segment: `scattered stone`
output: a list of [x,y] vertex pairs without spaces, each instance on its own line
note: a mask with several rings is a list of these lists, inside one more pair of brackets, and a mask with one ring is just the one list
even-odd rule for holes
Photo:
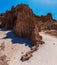
[[20,60],[23,62],[30,59],[32,56],[32,54],[30,53],[26,53],[26,54],[22,56]]

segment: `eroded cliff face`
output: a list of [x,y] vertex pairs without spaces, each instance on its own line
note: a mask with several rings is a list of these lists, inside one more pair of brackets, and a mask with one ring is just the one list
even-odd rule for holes
[[[33,40],[33,42],[31,43],[36,44],[36,42],[35,41],[36,41],[36,39],[35,36],[37,33],[38,39],[37,40],[40,38],[39,31],[41,31],[40,27],[37,21],[36,21],[34,14],[33,14],[32,10],[28,7],[28,5],[22,4],[16,6],[16,7],[13,7],[11,8],[11,11],[6,11],[6,13],[4,13],[4,15],[1,16],[1,25],[3,25],[4,27],[8,29],[13,29],[15,34],[16,34],[17,36],[19,36],[19,37],[27,37],[30,38],[30,40]],[[34,29],[37,29],[37,32]],[[33,39],[33,37],[35,38]],[[38,26],[36,27],[36,26]],[[35,39],[35,40],[34,39]],[[42,39],[41,40],[42,40]],[[35,43],[34,42],[35,42]]]
[[21,58],[22,60],[26,60],[26,59],[30,58],[31,55],[32,57],[32,53],[37,50],[37,48],[40,46],[38,45],[43,43],[42,38],[43,37],[39,35],[39,32],[42,30],[48,30],[53,29],[57,29],[57,23],[56,25],[54,21],[56,21],[52,19],[52,15],[50,13],[45,16],[36,16],[34,15],[32,10],[27,6],[29,5],[21,4],[19,6],[18,4],[15,8],[13,5],[10,11],[5,11],[7,12],[2,15],[1,13],[0,18],[0,25],[3,26],[8,29],[13,29],[14,33],[18,36],[23,38],[26,37],[30,39],[32,45],[33,45],[32,49],[23,56]]
[[[1,23],[4,22],[4,27],[8,29],[13,29],[15,34],[18,36],[23,38],[24,37],[29,38],[31,42],[32,45],[35,46],[35,47],[30,50],[32,51],[30,51],[25,54],[26,58],[23,56],[21,57],[23,58],[22,61],[24,59],[25,60],[31,57],[29,56],[32,55],[33,52],[36,51],[39,46],[39,44],[42,44],[43,43],[42,38],[39,34],[39,31],[41,31],[40,27],[34,16],[33,12],[32,11],[28,6],[24,4],[19,4],[21,5],[17,5],[14,9],[14,7],[12,7],[11,11],[5,11],[7,12],[3,15],[4,17],[2,22],[1,20]],[[1,25],[3,25],[2,23]],[[27,55],[27,56],[26,57],[26,55]]]
[[48,15],[42,16],[35,16],[36,20],[36,22],[37,20],[41,28],[41,30],[57,30],[57,21],[52,18],[52,14],[50,13],[46,14]]
[[42,39],[39,34],[39,31],[41,31],[40,27],[38,23],[35,19],[34,15],[31,9],[26,5],[18,5],[15,10],[15,12],[16,10],[15,15],[17,15],[16,19],[16,23],[13,29],[14,29],[14,33],[18,36],[21,37],[25,37],[29,38],[33,46],[34,44],[35,46],[41,44],[42,43]]
[[4,20],[4,14],[0,14],[0,27],[3,27],[5,23]]
[[[29,5],[22,4],[18,5],[15,7],[13,5],[10,11],[6,11],[6,13],[2,14],[0,14],[0,25],[1,25],[8,29],[13,29],[14,27],[15,26],[16,26],[17,19],[18,20],[20,21],[23,20],[25,21],[26,19],[30,21],[30,19],[31,19],[36,22],[37,22],[39,28],[40,28],[43,30],[47,30],[48,28],[48,30],[52,29],[56,29],[57,31],[57,26],[56,19],[55,21],[52,17],[52,14],[48,13],[47,15],[43,16],[38,16],[34,15],[32,10],[27,6]],[[21,12],[22,12],[22,13],[21,14]],[[20,19],[18,19],[18,18],[19,18]],[[1,22],[2,22],[2,23],[1,24]],[[47,24],[48,24],[48,25],[47,26]],[[40,26],[41,27],[39,27],[39,26]],[[39,29],[39,30],[40,30],[41,29]]]

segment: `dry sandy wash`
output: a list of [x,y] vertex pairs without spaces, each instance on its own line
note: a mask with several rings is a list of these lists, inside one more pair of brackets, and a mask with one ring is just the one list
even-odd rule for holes
[[[8,64],[9,65],[57,65],[57,38],[52,36],[50,36],[44,33],[45,32],[40,32],[40,33],[43,37],[43,39],[45,43],[46,44],[40,45],[40,46],[38,50],[33,53],[33,55],[28,61],[22,62],[20,59],[23,54],[29,50],[31,49],[27,46],[26,45],[25,43],[17,43],[19,42],[17,36],[16,38],[14,34],[12,33],[14,32],[3,30],[5,29],[1,30],[0,28],[0,58],[2,56],[6,56],[6,59],[3,61],[6,63],[7,61],[7,64],[3,64],[0,63],[0,65],[7,65]],[[13,45],[13,43],[14,43],[14,44]]]

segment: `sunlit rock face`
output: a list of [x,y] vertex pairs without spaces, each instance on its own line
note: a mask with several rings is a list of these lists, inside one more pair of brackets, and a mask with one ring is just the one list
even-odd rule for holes
[[57,29],[57,24],[54,23],[55,20],[52,19],[52,15],[49,13],[45,16],[35,16],[37,15],[33,14],[33,11],[28,7],[29,6],[24,4],[20,4],[15,7],[13,5],[10,11],[6,11],[5,13],[0,15],[0,26],[3,26],[8,29],[13,29],[15,34],[20,37],[26,37],[30,38],[31,42],[34,44],[36,44],[40,41],[42,41],[42,39],[40,35],[39,36],[39,31],[49,29],[47,30],[53,29]]
[[[34,49],[33,47],[30,53],[29,52],[27,53],[23,56],[22,55],[23,59],[25,58],[25,60],[31,57],[32,53],[40,46],[38,45],[42,43],[42,36],[39,35],[39,31],[41,31],[40,27],[37,21],[36,20],[35,16],[32,11],[28,6],[29,5],[21,4],[19,5],[15,6],[17,7],[12,7],[10,11],[6,11],[6,12],[3,16],[5,17],[1,19],[3,19],[3,23],[5,23],[0,25],[5,25],[3,26],[7,29],[13,29],[14,33],[18,36],[23,38],[26,37],[24,38],[29,38],[32,45],[35,46]],[[24,57],[25,55],[26,57],[26,58]],[[2,22],[2,21],[1,20],[1,22]],[[28,53],[29,53],[29,54],[28,55]],[[26,55],[27,55],[28,56],[26,56]]]
[[[14,27],[14,31],[16,35],[22,37],[26,37],[30,38],[31,41],[33,45],[38,43],[36,42],[39,41],[40,36],[39,35],[40,28],[37,22],[34,17],[34,15],[31,9],[26,5],[21,4],[21,5],[16,6],[15,10],[15,12],[16,10],[15,15],[17,15],[16,20],[16,25]],[[41,38],[40,41],[42,40]]]
[[5,28],[10,29],[12,29],[14,25],[15,15],[14,17],[14,12],[10,11],[6,11],[5,16],[4,14],[5,24]]
[[48,13],[47,15],[43,16],[35,16],[37,15],[33,14],[33,12],[29,7],[29,6],[24,4],[20,4],[15,7],[13,5],[10,11],[6,11],[5,13],[0,15],[0,27],[5,27],[7,29],[13,29],[14,33],[18,36],[24,38],[29,38],[31,43],[33,46],[31,50],[21,57],[21,59],[25,60],[30,58],[31,56],[32,58],[32,53],[37,50],[37,48],[40,46],[38,45],[43,43],[42,38],[43,37],[39,35],[39,32],[42,30],[50,30],[54,29],[57,30],[57,24],[56,19],[55,21],[52,17],[52,14]]
[[[48,13],[47,15],[44,16],[42,15],[42,16],[37,16],[35,14],[33,14],[33,11],[28,7],[28,5],[25,5],[25,4],[19,4],[19,5],[17,5],[15,8],[13,5],[10,11],[6,11],[5,13],[2,14],[0,14],[0,26],[4,26],[5,28],[7,28],[7,29],[12,29],[15,28],[17,23],[18,23],[18,19],[20,23],[22,21],[24,20],[24,21],[30,21],[31,22],[31,21],[37,22],[40,31],[40,27],[41,27],[42,30],[46,30],[46,29],[56,29],[57,30],[57,23],[55,24],[56,20],[55,20],[52,18],[52,14],[51,13]],[[39,27],[39,26],[41,26]],[[26,23],[26,22],[25,23]],[[31,24],[31,23],[30,23]],[[48,24],[48,25],[47,25]]]
[[11,10],[9,11],[4,12],[6,13],[0,14],[0,20],[1,24],[0,22],[1,26],[3,26],[7,29],[12,29],[14,27],[14,23],[16,19],[15,16],[15,8],[12,6]]
[[48,15],[42,16],[35,16],[36,20],[39,24],[41,28],[41,30],[57,30],[57,21],[52,18],[52,14],[50,13],[46,14]]
[[0,14],[0,27],[3,27],[5,23],[4,22],[4,14]]
[[[32,10],[28,7],[28,5],[22,4],[16,6],[15,8],[13,5],[10,11],[6,11],[3,15],[1,15],[0,19],[1,19],[0,25],[3,25],[5,28],[7,28],[7,29],[13,29],[14,30],[14,32],[17,36],[19,36],[19,37],[27,37],[30,38],[30,40],[32,40],[31,42],[33,41],[33,44],[36,44],[36,42],[35,41],[39,40],[38,38],[41,38],[39,37],[39,31],[41,31],[40,27],[37,21],[36,22],[35,15],[33,14]],[[36,36],[37,36],[37,40],[36,40]],[[33,39],[33,40],[32,39]],[[41,40],[42,40],[42,39]]]

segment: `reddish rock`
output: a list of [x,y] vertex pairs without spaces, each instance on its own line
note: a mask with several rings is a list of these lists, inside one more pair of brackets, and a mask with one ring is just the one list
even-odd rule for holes
[[41,44],[39,43],[38,42],[42,40],[40,37],[39,33],[40,29],[39,24],[38,25],[37,21],[35,21],[34,15],[31,9],[26,5],[18,5],[16,8],[16,13],[18,13],[17,17],[16,24],[14,27],[14,31],[17,36],[22,37],[26,37],[30,38],[31,42],[33,45],[38,44],[36,43]]
[[[39,32],[42,30],[50,30],[54,29],[57,30],[57,24],[56,20],[52,19],[52,14],[48,13],[47,15],[43,16],[38,16],[34,15],[32,10],[27,6],[29,5],[22,4],[18,5],[15,7],[13,5],[10,11],[6,11],[6,13],[0,15],[0,25],[3,26],[8,29],[13,29],[15,34],[20,37],[24,37],[22,38],[26,37],[30,39],[32,45],[33,43],[34,47],[32,47],[32,49],[31,53],[32,53],[37,50],[37,48],[40,46],[38,45],[43,43],[42,38],[43,37],[39,35]],[[25,56],[26,56],[26,55],[25,54]],[[29,58],[30,58],[30,57],[29,56]]]
[[14,27],[14,32],[17,36],[25,38],[23,37],[25,37],[29,38],[31,42],[31,44],[35,46],[36,47],[32,49],[30,53],[29,52],[28,50],[28,53],[27,53],[21,57],[22,62],[23,61],[27,60],[31,57],[33,52],[36,51],[39,46],[39,44],[43,43],[42,42],[42,38],[39,34],[39,31],[41,31],[40,27],[34,16],[34,15],[31,9],[26,5],[18,5],[16,8],[16,13],[15,13],[17,16],[16,21],[16,25]]

